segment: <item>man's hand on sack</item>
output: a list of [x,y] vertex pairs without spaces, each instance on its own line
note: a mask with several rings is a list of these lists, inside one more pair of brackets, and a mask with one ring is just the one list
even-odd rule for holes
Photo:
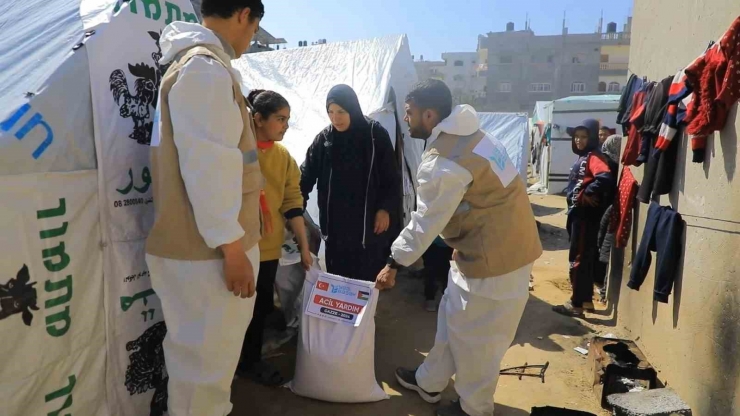
[[390,289],[394,287],[397,274],[397,270],[393,269],[389,266],[386,266],[380,273],[377,277],[376,282],[376,288],[380,290]]
[[255,278],[252,265],[245,252],[240,239],[235,242],[220,246],[224,256],[224,271],[226,288],[236,296],[239,296],[244,299],[253,297],[255,293]]
[[390,217],[387,211],[380,209],[376,214],[374,226],[374,233],[377,235],[381,234],[387,231],[389,227],[390,223]]

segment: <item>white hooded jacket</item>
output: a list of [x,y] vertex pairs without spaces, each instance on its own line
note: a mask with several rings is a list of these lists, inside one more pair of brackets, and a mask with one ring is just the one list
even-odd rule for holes
[[[239,108],[233,96],[233,83],[229,70],[240,80],[238,73],[205,56],[196,56],[183,67],[169,94],[169,103],[175,143],[178,149],[181,174],[192,206],[197,226],[207,245],[211,248],[236,241],[245,234],[238,221],[242,196],[240,191],[242,186],[243,157],[238,145],[244,125]],[[225,55],[234,60],[235,54],[233,48],[212,31],[198,24],[183,22],[174,22],[164,29],[160,41],[162,52],[161,64],[170,64],[181,51],[198,44],[205,44],[223,50]],[[152,146],[159,144],[153,139]]]
[[[410,222],[392,245],[392,255],[395,261],[404,266],[409,266],[417,261],[443,230],[454,214],[473,180],[471,173],[460,165],[446,158],[425,151],[418,172],[417,210],[412,213]],[[481,128],[476,111],[470,105],[461,105],[454,108],[451,114],[433,129],[431,136],[427,140],[427,147],[436,140],[442,132],[454,135],[463,136],[472,135]]]

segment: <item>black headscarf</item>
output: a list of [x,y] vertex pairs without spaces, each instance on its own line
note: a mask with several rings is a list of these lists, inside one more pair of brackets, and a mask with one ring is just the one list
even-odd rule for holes
[[[600,122],[594,119],[586,119],[579,126],[567,129],[567,133],[572,137],[572,152],[580,156],[583,156],[591,152],[600,152],[600,144],[599,137]],[[575,136],[576,130],[584,129],[588,131],[589,139],[586,148],[579,150],[575,143]]]
[[341,84],[332,88],[328,94],[326,104],[327,112],[330,104],[335,104],[343,108],[350,116],[350,126],[348,132],[355,132],[362,131],[368,128],[369,124],[363,113],[357,96],[353,89],[347,85]]
[[362,241],[365,210],[365,199],[372,148],[369,122],[365,118],[362,112],[357,95],[352,88],[346,85],[337,85],[330,90],[326,103],[327,111],[330,104],[336,104],[343,108],[350,116],[350,125],[347,131],[341,132],[331,126],[329,134],[332,140],[331,153],[331,166],[334,174],[331,180],[331,185],[335,191],[331,196],[329,216],[333,218],[343,218],[342,234],[336,237],[341,239],[345,237],[354,241]]

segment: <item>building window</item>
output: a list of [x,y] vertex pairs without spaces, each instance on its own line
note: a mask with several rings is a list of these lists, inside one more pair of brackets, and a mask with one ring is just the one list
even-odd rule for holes
[[464,62],[461,60],[458,60],[454,61],[454,66],[458,67],[462,67],[464,66]]
[[608,63],[609,61],[609,55],[607,54],[603,54],[602,53],[600,62],[603,63]]
[[529,91],[532,92],[551,92],[551,84],[549,83],[531,83],[530,86]]
[[454,81],[463,81],[464,79],[464,77],[463,76],[458,74],[453,77]]
[[511,91],[511,83],[509,82],[501,82],[499,85],[499,92],[506,93],[510,93]]
[[616,82],[610,82],[608,86],[608,92],[619,92],[621,91],[621,87],[620,83]]
[[510,55],[503,55],[499,57],[501,65],[502,64],[509,64],[513,63],[513,57]]
[[547,63],[554,63],[554,57],[555,59],[554,55],[549,55],[547,58]]
[[487,93],[487,85],[484,85],[483,90],[484,93]]
[[571,86],[571,92],[574,93],[581,93],[586,92],[586,87],[585,83],[579,82],[573,82]]
[[604,93],[602,92],[607,92],[607,84],[604,82],[599,82],[598,89],[598,91]]

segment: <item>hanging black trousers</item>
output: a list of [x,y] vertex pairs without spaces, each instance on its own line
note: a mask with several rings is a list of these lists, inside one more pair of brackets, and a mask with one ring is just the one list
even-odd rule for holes
[[645,279],[652,263],[652,251],[657,253],[654,293],[654,300],[663,303],[667,303],[678,271],[682,249],[682,241],[685,225],[680,214],[668,207],[663,207],[653,201],[649,209],[644,232],[635,257],[628,285],[631,289],[639,290]]

